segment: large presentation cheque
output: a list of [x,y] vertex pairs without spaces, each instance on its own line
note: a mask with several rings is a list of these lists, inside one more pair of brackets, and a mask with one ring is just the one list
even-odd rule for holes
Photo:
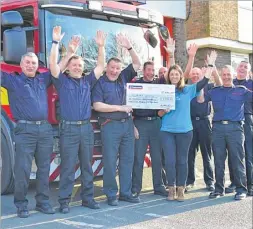
[[153,84],[129,83],[127,84],[126,95],[126,104],[130,106],[135,109],[165,109],[169,108],[172,110],[176,109],[175,108],[175,86],[173,85]]

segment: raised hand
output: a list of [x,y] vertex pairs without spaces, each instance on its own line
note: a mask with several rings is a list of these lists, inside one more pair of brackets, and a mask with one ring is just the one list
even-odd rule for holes
[[132,47],[132,46],[129,40],[126,36],[121,33],[119,33],[116,37],[117,42],[120,46],[125,48],[128,49]]
[[212,50],[209,56],[207,53],[207,60],[206,58],[207,62],[208,65],[213,65],[214,67],[217,56],[217,52],[214,50]]
[[96,42],[99,47],[104,47],[105,45],[107,35],[102,31],[98,30],[100,31],[97,31],[96,38],[95,37]]
[[206,67],[202,67],[201,69],[201,73],[202,77],[206,75],[207,69]]
[[194,57],[195,56],[198,49],[198,44],[197,46],[194,42],[192,45],[191,43],[187,50],[188,56],[193,56]]
[[75,54],[81,42],[81,37],[77,35],[74,35],[71,39],[71,40],[68,45],[68,53],[73,54]]
[[61,30],[61,26],[55,26],[53,29],[53,37],[52,35],[53,41],[55,41],[60,42],[62,39],[64,35],[64,32],[62,35]]
[[175,50],[175,40],[173,38],[169,37],[166,41],[166,46],[164,46],[164,48],[168,54],[174,54]]

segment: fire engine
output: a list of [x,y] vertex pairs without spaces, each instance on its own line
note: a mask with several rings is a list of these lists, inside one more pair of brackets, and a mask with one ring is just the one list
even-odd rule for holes
[[[48,71],[48,62],[52,41],[52,31],[54,26],[60,25],[65,35],[60,47],[60,54],[64,55],[69,41],[73,35],[80,35],[82,39],[82,44],[77,53],[82,56],[85,62],[87,72],[95,66],[97,52],[94,40],[95,34],[98,29],[102,30],[107,33],[106,53],[107,59],[113,56],[119,56],[125,65],[129,64],[130,59],[127,53],[122,52],[116,44],[115,35],[120,32],[127,33],[134,47],[143,61],[153,60],[157,67],[165,65],[167,58],[163,49],[164,43],[163,34],[165,26],[172,35],[172,28],[173,18],[163,17],[160,13],[141,7],[146,1],[141,0],[137,1],[102,1],[70,0],[1,0],[1,35],[1,70],[7,72],[15,72],[20,73],[21,69],[19,65],[21,57],[25,52],[33,52],[39,57],[39,72]],[[13,131],[15,124],[11,112],[8,99],[8,93],[5,89],[1,87],[1,157],[2,161],[1,184],[1,194],[6,194],[12,192],[14,187],[14,176],[13,172],[15,153],[15,143],[13,139]],[[59,134],[58,123],[60,117],[58,97],[54,86],[50,86],[48,90],[48,101],[49,109],[48,120],[52,125],[54,129],[54,148],[51,159],[50,177],[50,181],[55,181],[59,180],[59,167],[60,163],[59,146]],[[103,174],[100,133],[95,112],[91,121],[94,127],[95,137],[94,147],[93,166],[94,175],[99,176]],[[36,179],[36,167],[34,162],[30,176],[31,179]],[[148,152],[143,166],[151,166]],[[76,179],[80,174],[79,165],[77,161],[76,170]]]

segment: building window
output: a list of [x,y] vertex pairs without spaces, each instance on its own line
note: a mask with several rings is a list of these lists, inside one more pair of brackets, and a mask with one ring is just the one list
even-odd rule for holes
[[252,1],[238,1],[238,21],[239,41],[247,43],[252,43]]

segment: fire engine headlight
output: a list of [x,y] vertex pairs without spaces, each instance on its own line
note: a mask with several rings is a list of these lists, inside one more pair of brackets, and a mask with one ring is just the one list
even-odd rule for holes
[[93,1],[89,1],[89,3],[88,7],[90,10],[101,11],[102,11],[102,2],[100,1],[95,1],[91,0]]
[[140,19],[144,19],[148,20],[149,18],[149,12],[147,10],[140,8],[138,8],[138,16]]

